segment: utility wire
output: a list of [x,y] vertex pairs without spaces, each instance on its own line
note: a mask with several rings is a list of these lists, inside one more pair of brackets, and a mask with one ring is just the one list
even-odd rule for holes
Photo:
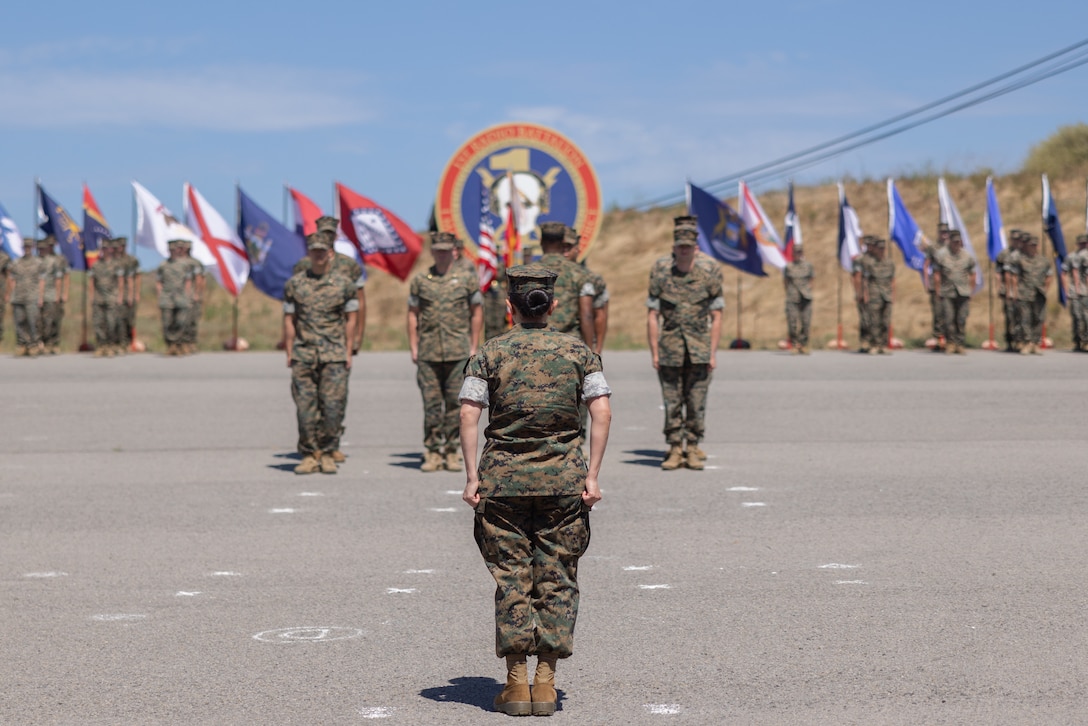
[[[816,163],[804,158],[874,132],[964,97],[1029,70],[1088,46],[1088,38],[1074,44],[937,100],[850,133],[765,163],[754,166],[703,184],[704,188],[711,189],[733,183],[743,178],[758,178],[761,173],[796,160],[803,160],[788,170],[780,170],[780,176],[808,167]],[[971,102],[958,105],[951,110],[927,117],[926,120],[902,126],[896,131],[879,135],[820,157],[821,161],[859,146],[886,138],[930,121],[1070,70],[1088,62],[1078,55],[1076,62],[1068,62],[1068,58],[1041,72],[1002,87]],[[671,194],[640,204],[636,208],[647,208],[680,201],[684,194]]]

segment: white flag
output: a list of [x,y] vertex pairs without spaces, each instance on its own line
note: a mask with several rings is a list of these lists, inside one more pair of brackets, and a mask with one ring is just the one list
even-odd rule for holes
[[237,297],[248,279],[250,267],[245,248],[235,230],[205,199],[192,185],[185,183],[183,189],[185,204],[186,221],[199,233],[202,243],[199,247],[194,244],[193,256],[209,268],[219,285],[233,296]]
[[781,270],[788,264],[782,252],[783,244],[776,230],[755,196],[743,180],[739,182],[738,197],[738,212],[746,227],[752,233],[758,244],[758,249],[763,261]]
[[951,198],[944,178],[940,177],[938,181],[938,189],[940,212],[940,221],[948,226],[950,230],[955,230],[959,231],[963,242],[964,248],[975,261],[975,285],[974,292],[978,292],[984,288],[984,276],[976,254],[971,243],[970,238],[959,212]]
[[845,191],[843,184],[839,182],[838,187],[840,215],[838,241],[840,265],[848,272],[853,272],[853,259],[862,253],[860,241],[862,232],[857,214],[846,198]]
[[169,256],[168,241],[175,239],[182,239],[193,243],[194,252],[203,245],[198,235],[179,221],[159,200],[140,184],[132,181],[135,194],[137,213],[135,244],[155,251],[164,258]]

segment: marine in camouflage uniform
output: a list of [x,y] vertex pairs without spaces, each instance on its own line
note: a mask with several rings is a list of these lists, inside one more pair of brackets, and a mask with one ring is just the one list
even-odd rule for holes
[[0,344],[2,342],[8,292],[7,288],[12,261],[11,257],[2,249],[0,249]]
[[44,352],[53,355],[59,354],[60,345],[61,327],[69,290],[69,265],[66,257],[55,253],[55,238],[51,234],[38,242],[39,257],[43,260],[45,278],[40,316],[42,347]]
[[[509,269],[510,294],[517,325],[506,334],[486,342],[468,364],[461,397],[462,438],[467,482],[462,498],[475,509],[474,538],[495,583],[495,654],[506,659],[507,685],[495,701],[495,708],[510,715],[550,715],[556,708],[555,671],[557,660],[571,656],[579,603],[578,562],[590,543],[589,511],[600,498],[598,477],[608,433],[610,391],[598,356],[578,338],[558,332],[547,324],[547,312],[532,318],[526,310],[547,310],[554,285],[556,274],[536,264]],[[593,420],[588,470],[581,446],[579,402],[587,400]],[[484,407],[489,411],[486,441],[477,472],[476,461],[477,425]],[[526,658],[537,656],[536,672],[530,695]]]
[[537,263],[557,274],[554,293],[557,303],[556,308],[550,319],[550,324],[558,331],[580,336],[586,344],[592,346],[595,336],[593,322],[593,300],[595,292],[588,272],[578,264],[572,262],[565,257],[567,226],[561,222],[546,222],[541,225],[540,245],[543,254]]
[[1088,277],[1088,235],[1079,235],[1076,239],[1077,249],[1068,255],[1063,267],[1067,278],[1066,286],[1068,299],[1068,305],[1072,321],[1073,333],[1073,351],[1078,352],[1088,351]]
[[181,251],[182,260],[190,267],[192,279],[188,315],[184,325],[179,346],[182,354],[191,354],[196,352],[200,322],[202,318],[203,304],[205,298],[207,278],[205,265],[191,255],[192,243],[187,240],[182,240]]
[[698,445],[704,436],[706,400],[716,359],[724,301],[720,268],[697,264],[694,257],[698,231],[696,217],[683,216],[674,218],[674,238],[673,255],[660,258],[651,270],[647,303],[647,333],[653,365],[657,372],[662,391],[665,411],[664,433],[669,449],[662,464],[664,470],[674,470],[685,464],[692,469],[704,469],[705,455]]
[[934,285],[943,309],[942,322],[946,340],[946,352],[956,354],[964,354],[966,346],[965,333],[971,298],[974,290],[975,280],[976,260],[964,250],[961,233],[957,230],[951,230],[949,237],[948,246],[935,256]]
[[809,341],[812,313],[814,266],[804,258],[803,248],[799,245],[794,248],[793,260],[787,264],[783,271],[783,279],[786,296],[786,314],[790,340],[795,353],[809,355]]
[[124,286],[124,270],[119,261],[118,247],[112,238],[102,242],[100,255],[95,265],[86,273],[92,282],[89,288],[93,323],[96,342],[95,357],[111,357],[122,352],[122,322],[121,317]]
[[578,258],[580,250],[580,236],[576,230],[568,226],[566,230],[564,256],[573,263],[578,264],[585,270],[594,292],[592,305],[594,338],[591,347],[598,355],[602,354],[604,342],[607,334],[609,305],[610,297],[604,277],[590,269],[584,260],[579,263]]
[[286,283],[284,293],[284,337],[288,363],[292,373],[292,394],[297,410],[300,450],[304,460],[294,469],[297,474],[322,473],[335,474],[338,466],[331,453],[339,450],[342,425],[347,406],[349,377],[352,360],[352,334],[358,308],[356,290],[350,280],[329,270],[333,246],[324,234],[319,232],[307,236],[307,247],[312,269],[292,276]]
[[507,311],[506,307],[507,291],[506,265],[502,255],[498,253],[497,257],[495,277],[483,293],[484,329],[484,339],[488,340],[506,332],[508,328]]
[[1018,305],[1014,295],[1009,291],[1015,283],[1011,279],[1013,275],[1011,271],[1014,258],[1019,254],[1021,243],[1022,232],[1016,228],[1009,232],[1008,246],[1000,251],[994,261],[994,268],[998,282],[998,294],[1002,302],[1006,347],[1006,352],[1012,352],[1016,350],[1018,344],[1016,336],[1019,325],[1018,321],[1019,315]]
[[464,377],[465,364],[478,347],[483,325],[482,297],[476,272],[453,266],[454,234],[438,233],[433,236],[431,247],[434,263],[430,269],[415,276],[411,281],[408,301],[407,330],[412,359],[417,366],[417,381],[423,401],[424,419],[424,458],[420,471],[433,472],[444,467],[451,471],[461,471],[459,420],[460,406],[458,396]]
[[854,286],[859,328],[859,352],[866,353],[870,350],[869,342],[871,335],[871,324],[868,307],[865,301],[864,292],[864,280],[867,268],[873,260],[869,247],[876,238],[870,235],[865,235],[860,240],[862,252],[852,260],[851,277]]
[[923,266],[923,284],[928,293],[931,307],[932,323],[931,336],[935,342],[933,351],[941,351],[945,349],[947,334],[944,314],[945,310],[941,300],[940,290],[935,278],[939,263],[937,258],[947,250],[950,238],[950,227],[945,223],[938,223],[936,241],[925,249],[925,262]]
[[892,311],[895,289],[895,264],[887,253],[885,240],[877,238],[870,243],[870,260],[863,269],[862,284],[869,325],[868,353],[887,354],[888,350]]
[[192,300],[193,268],[183,258],[181,252],[183,241],[174,239],[168,242],[170,256],[159,267],[156,272],[156,285],[161,316],[164,342],[166,343],[168,356],[182,355],[181,344],[190,313],[189,309]]
[[1039,238],[1030,234],[1022,243],[1023,248],[1020,254],[1014,259],[1012,271],[1016,281],[1016,296],[1020,310],[1020,330],[1018,338],[1022,342],[1020,352],[1024,354],[1042,354],[1042,330],[1046,317],[1046,294],[1054,270],[1051,261],[1039,253]]
[[16,355],[36,357],[40,352],[41,347],[39,312],[44,291],[45,275],[45,262],[34,254],[35,244],[33,240],[28,239],[24,241],[24,255],[16,260],[11,266],[7,287],[7,296],[12,308],[12,314],[16,337]]
[[119,262],[124,272],[124,281],[125,287],[122,308],[122,340],[126,348],[130,348],[135,336],[135,327],[136,315],[140,297],[141,274],[137,257],[127,253],[127,238],[121,237],[118,242],[121,246],[119,253]]
[[[351,281],[356,290],[359,307],[357,314],[353,347],[353,353],[359,353],[365,333],[366,313],[366,303],[365,288],[367,280],[366,268],[360,264],[355,258],[336,251],[335,246],[340,220],[331,216],[321,216],[316,221],[316,231],[323,234],[332,246],[334,253],[330,270],[334,274],[341,275]],[[311,261],[307,255],[294,264],[292,275],[311,269]],[[342,456],[337,456],[339,462]]]

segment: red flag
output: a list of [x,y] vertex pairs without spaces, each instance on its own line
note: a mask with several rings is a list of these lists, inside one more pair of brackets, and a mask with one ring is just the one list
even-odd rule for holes
[[100,252],[100,248],[102,241],[112,236],[109,226],[100,210],[87,185],[83,184],[83,199],[82,203],[84,215],[84,227],[82,237],[84,258],[88,270],[97,262]]
[[336,186],[340,209],[341,229],[349,240],[359,249],[366,264],[381,269],[403,281],[407,279],[422,248],[422,240],[406,223],[387,209],[337,182]]
[[294,188],[288,187],[294,204],[295,230],[304,237],[316,231],[316,220],[324,214],[319,206],[304,194]]

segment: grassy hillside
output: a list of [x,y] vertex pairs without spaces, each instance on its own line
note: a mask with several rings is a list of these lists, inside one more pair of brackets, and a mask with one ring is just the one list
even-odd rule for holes
[[[684,211],[680,207],[639,212],[621,209],[607,213],[588,264],[603,274],[611,290],[610,328],[606,347],[616,349],[645,347],[645,297],[648,272],[654,259],[671,251],[671,217]],[[813,346],[817,348],[835,337],[837,286],[840,274],[836,258],[837,192],[834,184],[796,188],[795,199],[803,230],[806,253],[816,270]],[[757,348],[774,348],[785,335],[784,297],[780,274],[771,267],[766,278],[739,276],[733,268],[724,267],[727,307],[722,341],[728,342],[736,333],[738,283],[743,299],[741,320],[744,336]],[[408,285],[378,271],[372,271],[368,288],[367,348],[377,350],[406,349],[405,308]],[[929,307],[918,274],[906,268],[897,249],[890,250],[898,265],[898,297],[893,316],[894,333],[909,346],[921,345],[929,330]],[[1040,178],[1018,173],[995,180],[1006,230],[1018,227],[1040,234]],[[248,285],[239,299],[239,331],[254,349],[272,349],[280,337],[280,304]],[[946,179],[980,257],[985,261],[983,229],[985,173]],[[846,191],[866,233],[887,236],[887,207],[885,181],[848,182]],[[897,186],[909,209],[927,234],[933,236],[938,219],[937,178],[928,176],[897,180]],[[1085,187],[1083,178],[1051,179],[1068,244],[1085,228]],[[201,348],[218,350],[231,334],[231,298],[212,283],[201,329]],[[139,335],[153,351],[163,350],[152,275],[145,273],[138,325]],[[75,350],[80,340],[81,275],[73,275],[71,300],[64,326],[64,350]],[[969,343],[974,346],[987,337],[988,300],[985,289],[974,299],[969,324]],[[1047,332],[1062,346],[1070,340],[1070,319],[1052,293]],[[846,341],[856,345],[856,318],[848,279],[843,275],[843,321]],[[784,191],[761,194],[761,204],[780,229],[787,201]],[[4,347],[10,352],[14,340],[10,312],[5,320]],[[431,262],[425,251],[416,266],[424,270]]]

